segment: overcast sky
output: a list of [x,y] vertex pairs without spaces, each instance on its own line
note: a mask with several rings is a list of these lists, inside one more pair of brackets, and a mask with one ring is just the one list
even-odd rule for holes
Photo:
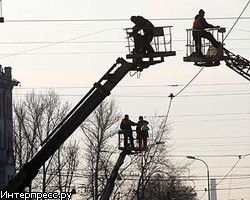
[[[197,73],[201,69],[190,63],[184,63],[186,36],[186,29],[192,27],[193,18],[201,8],[205,10],[207,21],[212,24],[224,27],[229,31],[247,3],[247,0],[156,0],[108,0],[104,1],[88,0],[46,0],[42,1],[34,0],[2,0],[2,15],[5,19],[5,23],[0,24],[0,63],[3,67],[11,66],[13,71],[13,77],[21,82],[21,87],[14,88],[14,99],[19,98],[33,89],[38,92],[43,91],[47,88],[53,88],[65,99],[75,105],[88,90],[115,62],[118,57],[126,57],[127,52],[124,28],[134,26],[129,20],[131,15],[141,15],[149,19],[157,26],[172,26],[173,48],[178,56],[166,58],[164,63],[153,66],[143,72],[139,78],[127,76],[119,84],[112,93],[111,97],[117,101],[123,114],[129,114],[132,120],[137,121],[139,114],[148,117],[155,115],[165,115],[169,105],[168,95],[180,91]],[[191,162],[184,157],[188,155],[197,156],[208,163],[210,170],[210,175],[219,182],[235,164],[238,160],[238,155],[246,155],[250,153],[250,89],[249,82],[222,63],[219,67],[205,68],[193,82],[177,97],[173,99],[169,119],[172,129],[170,141],[173,146],[172,157],[177,162]],[[250,156],[241,159],[228,177],[218,185],[218,199],[239,199],[250,200]],[[227,38],[225,48],[250,60],[250,5]],[[206,194],[202,197],[206,183],[206,167],[198,161],[190,165],[191,176],[199,176],[195,183],[200,199],[208,199]]]

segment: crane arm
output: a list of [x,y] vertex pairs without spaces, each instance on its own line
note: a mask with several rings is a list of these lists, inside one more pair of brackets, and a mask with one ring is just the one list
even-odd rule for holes
[[19,172],[9,183],[3,190],[14,193],[15,192],[22,192],[36,176],[40,168],[56,151],[67,139],[80,125],[110,93],[113,88],[118,84],[129,71],[134,70],[142,70],[142,68],[135,67],[132,63],[129,63],[122,58],[118,58],[116,62],[98,82],[94,84],[94,86],[72,110],[62,121],[51,133],[44,143],[42,147],[32,159],[27,163],[23,167]]
[[226,57],[225,62],[227,66],[245,78],[250,81],[250,61],[238,55],[236,55],[228,50],[224,48],[224,52],[226,55]]
[[118,172],[120,168],[124,162],[126,155],[130,153],[129,152],[127,149],[124,149],[120,154],[116,163],[115,166],[114,166],[109,178],[101,195],[100,200],[109,200],[110,197],[113,191],[115,184],[116,179],[118,176]]

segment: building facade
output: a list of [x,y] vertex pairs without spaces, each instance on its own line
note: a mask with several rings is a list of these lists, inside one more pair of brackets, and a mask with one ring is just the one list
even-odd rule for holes
[[13,130],[12,107],[12,91],[13,87],[18,85],[20,83],[12,78],[12,76],[11,67],[5,67],[4,70],[0,64],[0,189],[2,189],[14,175],[15,173],[14,163],[13,156]]

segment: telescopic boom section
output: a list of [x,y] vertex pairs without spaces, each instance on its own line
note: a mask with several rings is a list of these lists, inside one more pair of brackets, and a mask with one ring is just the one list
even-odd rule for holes
[[124,162],[126,155],[130,154],[131,152],[125,148],[120,154],[116,163],[106,184],[102,194],[101,195],[100,200],[108,200],[112,193],[114,188],[116,179],[117,179],[119,170],[122,165]]
[[141,71],[145,68],[149,67],[149,64],[142,65],[138,67],[131,63],[129,63],[122,58],[118,58],[116,62],[98,82],[94,84],[94,86],[72,110],[52,132],[46,140],[45,140],[41,149],[28,163],[26,163],[16,176],[12,179],[8,185],[6,186],[5,191],[12,192],[22,192],[36,176],[40,168],[72,134],[80,125],[98,106],[110,93],[113,88],[118,84],[129,71]]
[[224,52],[226,55],[226,57],[225,62],[227,66],[245,78],[250,81],[250,61],[238,55],[236,55],[228,50],[224,48]]
[[[129,71],[142,71],[152,65],[160,63],[164,61],[164,57],[170,56],[174,56],[177,54],[172,49],[171,27],[158,27],[154,30],[155,52],[151,54],[141,54],[139,58],[132,54],[132,63],[127,62],[122,58],[118,58],[116,62],[93,87],[83,98],[70,112],[61,122],[48,136],[43,142],[41,150],[27,163],[22,168],[19,172],[10,182],[5,188],[4,190],[11,193],[22,192],[36,176],[40,168],[56,151],[69,137],[99,105],[110,93],[113,88],[118,84]],[[130,154],[132,152],[125,150],[121,155],[115,171],[119,169],[120,165],[125,158],[126,154]],[[103,196],[105,200],[112,189],[112,184],[105,189]],[[164,28],[169,30],[167,35],[169,39],[168,43],[165,40]],[[116,174],[109,179],[109,184],[115,179],[117,173],[113,173]],[[164,42],[162,45],[160,41],[162,38]],[[169,45],[169,50],[165,47]],[[165,48],[160,51],[162,46]]]

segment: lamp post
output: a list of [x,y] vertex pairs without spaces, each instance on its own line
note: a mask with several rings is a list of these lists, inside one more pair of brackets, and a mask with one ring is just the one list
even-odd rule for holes
[[188,159],[198,160],[202,162],[206,165],[207,171],[207,185],[208,189],[207,187],[208,195],[208,200],[210,200],[210,186],[209,179],[210,181],[209,174],[209,168],[207,164],[204,160],[197,158],[193,156],[187,156]]

